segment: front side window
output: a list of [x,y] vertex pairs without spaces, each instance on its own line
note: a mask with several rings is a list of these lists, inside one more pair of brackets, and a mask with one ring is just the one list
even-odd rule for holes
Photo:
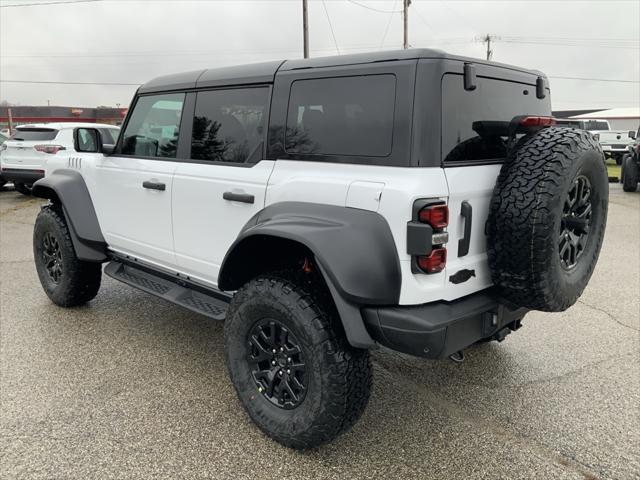
[[129,155],[149,157],[176,158],[180,121],[185,97],[184,93],[143,96],[138,99],[125,130],[122,143],[122,154]]
[[191,147],[191,159],[218,162],[243,163],[255,161],[261,157],[269,97],[269,88],[241,88],[234,89],[197,92]]
[[396,89],[395,76],[390,74],[299,80],[292,83],[287,118],[287,125],[285,137],[285,150],[289,153],[317,155],[333,155],[386,157],[391,153]]

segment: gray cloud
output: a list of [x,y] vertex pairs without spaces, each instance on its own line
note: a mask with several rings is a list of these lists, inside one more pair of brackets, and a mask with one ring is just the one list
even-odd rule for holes
[[[1,79],[20,80],[140,83],[166,73],[273,59],[294,58],[302,56],[301,0],[255,1],[181,0],[110,0],[88,3],[76,3],[0,9],[0,75]],[[501,37],[494,45],[494,60],[539,69],[552,76],[639,80],[640,60],[636,42],[640,35],[640,1],[456,1],[414,0],[410,10],[410,42],[412,46],[441,48],[452,53],[483,58],[485,46],[474,38],[490,33]],[[326,0],[326,6],[341,53],[349,53],[402,47],[402,20],[400,14],[375,12],[344,0]],[[131,86],[47,85],[0,83],[0,99],[22,104],[95,105],[128,105],[135,88]],[[640,102],[639,83],[615,83],[553,79],[551,83],[554,108],[575,108],[637,106]],[[311,56],[337,54],[321,0],[309,0]],[[400,9],[402,0],[357,0],[362,4],[380,10],[391,11]],[[39,0],[2,0],[0,5],[35,3]]]

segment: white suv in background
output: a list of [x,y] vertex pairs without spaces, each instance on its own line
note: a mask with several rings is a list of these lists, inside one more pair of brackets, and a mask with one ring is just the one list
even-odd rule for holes
[[46,164],[51,157],[57,155],[69,156],[77,153],[74,144],[75,131],[81,127],[97,128],[101,133],[103,142],[107,144],[115,144],[120,129],[114,125],[86,123],[43,123],[41,124],[31,124],[19,126],[11,137],[2,144],[0,155],[1,178],[3,182],[13,182],[16,190],[26,195],[30,195],[32,183],[45,176]]

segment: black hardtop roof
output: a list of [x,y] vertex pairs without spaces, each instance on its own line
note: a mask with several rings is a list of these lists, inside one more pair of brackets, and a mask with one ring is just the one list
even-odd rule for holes
[[458,61],[504,68],[534,75],[545,76],[541,72],[475,58],[452,55],[438,49],[416,48],[414,49],[370,52],[346,55],[277,61],[215,68],[175,74],[158,77],[146,83],[139,88],[138,93],[146,93],[197,88],[247,84],[273,83],[276,72],[304,69],[341,66],[414,59],[437,59]]

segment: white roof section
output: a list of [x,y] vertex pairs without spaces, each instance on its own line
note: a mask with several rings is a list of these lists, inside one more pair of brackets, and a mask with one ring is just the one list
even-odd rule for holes
[[582,119],[640,119],[640,107],[623,107],[621,108],[616,108],[594,112],[586,114],[578,115],[569,118]]
[[92,128],[106,128],[119,129],[120,127],[114,125],[108,124],[95,123],[81,122],[58,122],[56,123],[36,123],[20,124],[15,127],[16,129],[25,128],[48,128],[60,130],[66,129],[70,129],[79,127]]

